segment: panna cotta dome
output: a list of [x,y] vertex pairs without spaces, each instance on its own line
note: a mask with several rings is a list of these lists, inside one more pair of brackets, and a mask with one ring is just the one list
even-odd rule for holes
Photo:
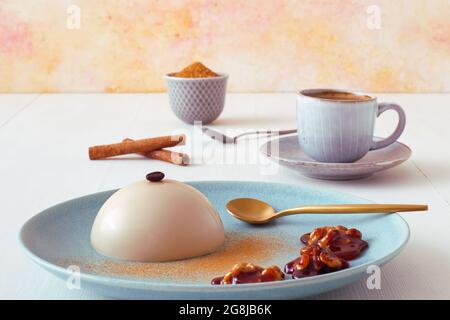
[[225,239],[223,225],[220,217],[210,202],[200,191],[189,185],[174,180],[166,179],[159,181],[153,181],[149,179],[136,182],[117,191],[103,204],[96,217],[91,230],[91,243],[95,250],[103,255],[114,258],[124,260],[147,262],[159,262],[189,258],[214,252],[222,245]]

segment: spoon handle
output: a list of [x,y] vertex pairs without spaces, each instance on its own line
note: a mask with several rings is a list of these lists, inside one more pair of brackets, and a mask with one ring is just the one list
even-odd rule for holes
[[284,210],[277,213],[275,217],[278,217],[295,214],[326,214],[330,213],[351,214],[355,214],[362,213],[360,214],[371,213],[384,213],[403,212],[420,211],[424,211],[428,210],[428,205],[395,204],[337,204],[335,205],[323,205],[305,206]]
[[295,133],[297,132],[297,129],[291,129],[289,130],[260,130],[249,132],[243,133],[238,135],[234,137],[235,142],[236,141],[242,137],[250,135],[263,135],[267,136],[276,135],[283,135]]

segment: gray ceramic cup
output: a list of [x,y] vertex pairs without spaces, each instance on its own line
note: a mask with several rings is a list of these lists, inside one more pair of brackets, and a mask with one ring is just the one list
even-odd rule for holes
[[188,124],[194,124],[194,122],[201,122],[204,124],[211,123],[219,117],[224,108],[228,75],[226,74],[220,74],[216,77],[202,78],[187,78],[175,77],[170,74],[165,76],[168,86],[169,103],[172,110],[179,119]]
[[[398,105],[393,103],[378,103],[377,98],[366,94],[327,89],[311,89],[301,91],[297,97],[297,120],[299,132],[298,136],[300,145],[308,156],[319,162],[334,163],[349,163],[359,160],[371,150],[383,148],[395,142],[403,132],[406,121],[405,111]],[[380,141],[374,141],[374,128],[377,117],[387,110],[393,110],[397,112],[399,117],[397,128],[389,137]],[[329,93],[341,93],[363,97],[365,100],[348,100],[324,98],[320,96]]]

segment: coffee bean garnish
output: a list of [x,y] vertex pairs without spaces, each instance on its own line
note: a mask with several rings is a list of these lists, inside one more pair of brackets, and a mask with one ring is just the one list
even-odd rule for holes
[[146,179],[151,182],[157,182],[161,181],[165,177],[164,173],[157,171],[153,172],[152,172],[146,175]]

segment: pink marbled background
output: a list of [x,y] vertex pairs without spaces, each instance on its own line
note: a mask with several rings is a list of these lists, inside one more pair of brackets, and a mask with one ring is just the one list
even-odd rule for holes
[[[0,92],[156,92],[166,90],[162,75],[179,69],[195,60],[200,60],[215,70],[230,73],[229,91],[293,91],[308,87],[328,87],[349,88],[366,91],[409,92],[450,92],[450,2],[446,0],[228,0],[217,1],[197,0],[146,0],[0,0]],[[80,29],[68,29],[67,22],[73,15],[67,12],[68,6],[75,4],[81,9]],[[366,10],[370,5],[377,5],[381,11],[380,29],[367,27],[374,15]]]

